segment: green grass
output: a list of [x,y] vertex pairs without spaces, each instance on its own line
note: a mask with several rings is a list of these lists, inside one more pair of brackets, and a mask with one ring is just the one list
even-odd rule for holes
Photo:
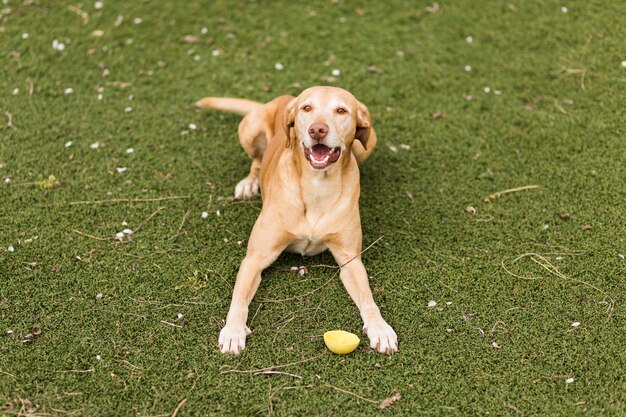
[[[1,415],[169,415],[186,398],[177,415],[555,415],[626,415],[625,351],[626,247],[626,153],[624,128],[626,9],[623,1],[441,1],[438,14],[425,11],[430,1],[367,2],[331,1],[162,2],[105,0],[101,12],[91,2],[7,1],[0,22],[0,180],[0,387]],[[233,202],[230,198],[249,161],[236,141],[237,115],[195,111],[191,104],[204,95],[229,95],[264,100],[324,83],[336,67],[342,73],[333,84],[350,90],[370,108],[380,140],[378,147],[362,169],[361,212],[365,245],[385,237],[364,254],[376,300],[400,339],[400,351],[390,358],[370,351],[364,339],[355,353],[338,357],[325,350],[321,334],[337,327],[360,334],[360,315],[332,270],[312,266],[333,263],[330,254],[308,259],[284,255],[269,269],[250,309],[252,334],[243,355],[223,356],[217,351],[217,336],[229,304],[232,284],[261,201]],[[278,370],[302,377],[233,372],[301,362]],[[482,199],[494,192],[527,185],[541,187],[504,195],[486,204]],[[380,411],[377,404],[397,391],[403,396],[391,409]],[[126,226],[136,231],[131,242],[119,243],[112,238]],[[71,202],[116,199],[163,199],[169,200],[75,204]],[[37,184],[54,174],[59,185],[44,190]],[[310,267],[306,277],[285,270],[300,264]],[[89,14],[88,23],[67,7],[72,3]],[[21,341],[37,326],[42,334],[26,344]],[[200,45],[180,41],[184,35],[199,36]],[[62,52],[51,48],[54,38],[67,45]],[[295,302],[267,302],[303,295]],[[16,129],[6,128],[8,111]]]

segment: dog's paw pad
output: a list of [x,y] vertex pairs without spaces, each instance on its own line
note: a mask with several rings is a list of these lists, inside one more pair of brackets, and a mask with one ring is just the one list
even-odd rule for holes
[[257,176],[248,176],[242,180],[238,183],[235,189],[234,197],[239,200],[244,199],[248,199],[253,197],[259,194],[259,180]]
[[370,341],[370,347],[381,353],[388,354],[392,354],[398,351],[398,342],[396,332],[386,322],[382,321],[381,323],[371,324],[364,326],[367,332],[368,337]]
[[250,332],[249,328],[245,327],[237,328],[239,327],[229,327],[227,326],[222,329],[220,333],[218,342],[220,351],[220,353],[238,355],[245,347],[246,341],[246,337]]

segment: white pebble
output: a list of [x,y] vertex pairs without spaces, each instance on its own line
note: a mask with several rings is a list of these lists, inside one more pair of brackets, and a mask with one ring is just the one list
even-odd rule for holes
[[100,142],[94,142],[96,143],[92,143],[90,146],[91,149],[97,149],[101,146]]
[[335,77],[340,75],[341,73],[339,69],[333,69],[331,72],[332,75],[335,76]]
[[621,62],[621,66],[625,68],[626,68],[626,60],[625,60]]
[[8,184],[9,183],[11,182],[11,178],[10,177],[6,177],[8,178],[5,178],[4,182]]
[[6,333],[8,334],[12,334],[15,332],[11,329],[6,329]]
[[66,147],[64,148],[68,148],[68,147],[72,146],[73,142],[71,141],[67,141],[69,142],[66,142],[64,146]]
[[128,148],[127,150],[126,148],[126,153],[127,153],[129,154],[134,152],[134,149],[132,148]]
[[101,293],[97,293],[95,297],[98,301],[99,300],[103,298],[103,294]]
[[275,67],[275,69],[279,71],[284,69],[284,68],[283,64],[279,63],[276,63],[274,67]]
[[197,125],[193,123],[190,123],[188,127],[190,128],[188,129],[195,130],[197,129]]
[[410,148],[410,146],[406,144],[400,144],[399,147],[405,150],[409,150]]
[[396,146],[392,145],[388,145],[389,150],[395,153],[397,153],[398,150]]
[[559,256],[555,257],[555,260],[559,260],[559,261],[563,259],[563,257],[562,256]]
[[59,51],[63,51],[65,48],[65,44],[61,42],[58,41],[58,39],[54,39],[52,43],[53,50],[54,49]]
[[116,169],[118,173],[122,173],[127,171],[127,168],[125,167],[117,167]]
[[141,24],[142,22],[142,18],[138,17],[133,20],[134,24]]
[[23,33],[21,37],[23,38],[21,39],[27,40],[25,39],[29,39],[30,35],[27,33]]
[[429,301],[427,305],[429,307],[427,308],[432,308],[436,306],[437,304],[437,302],[433,300]]
[[201,215],[202,218],[204,219],[208,218],[209,214],[208,212],[204,211],[203,211]]
[[133,234],[133,230],[127,228],[122,231],[123,234],[131,235]]
[[129,113],[133,111],[133,108],[129,106],[125,108],[124,111],[124,112]]
[[124,234],[123,232],[119,232],[115,234],[116,238],[120,239],[124,238]]
[[572,377],[568,378],[564,381],[568,384],[569,384],[573,383],[575,379]]
[[472,69],[473,68],[469,65],[466,65],[464,68],[464,69],[466,72],[470,72]]
[[221,216],[221,212],[222,211],[218,210],[217,209],[216,214],[219,218]]
[[123,226],[127,226],[128,224],[128,222],[124,221],[120,224]]
[[465,40],[466,40],[467,43],[473,43],[473,39],[474,40],[472,36],[467,36]]
[[237,245],[241,246],[243,243],[243,241],[239,240],[241,241],[237,241]]
[[568,13],[568,8],[566,6],[562,6],[560,9],[561,12],[564,13]]
[[100,355],[96,355],[95,359],[98,361],[100,361],[102,359]]
[[201,29],[201,33],[203,34],[207,34],[208,32],[208,28],[204,27],[202,28]]
[[448,305],[452,305],[453,304],[452,301],[447,301],[446,304]]
[[626,260],[626,256],[625,255],[620,253],[619,255],[618,253],[618,257],[622,260]]
[[20,88],[15,88],[12,93],[14,97],[15,96],[18,95],[20,90],[18,89]]
[[9,245],[7,249],[9,253],[10,251],[12,254],[15,250],[15,249],[13,245]]
[[228,243],[229,241],[229,239],[227,238],[225,238],[223,239],[224,243]]
[[577,321],[574,322],[570,325],[573,327],[579,327],[581,323]]
[[212,52],[212,56],[216,57],[221,55],[221,51],[219,50],[213,50]]
[[67,94],[72,94],[74,92],[73,88],[69,87],[64,90],[64,94],[69,95]]
[[94,4],[94,8],[98,10],[102,9],[104,6],[103,2],[99,1],[96,1]]
[[485,93],[489,93],[491,90],[492,89],[488,86],[487,86],[483,88],[483,90]]
[[182,313],[177,313],[177,317],[179,320],[183,318],[184,317]]

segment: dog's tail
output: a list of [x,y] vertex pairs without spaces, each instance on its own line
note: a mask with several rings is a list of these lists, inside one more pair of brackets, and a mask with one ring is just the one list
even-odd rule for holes
[[257,102],[251,100],[235,98],[209,97],[205,97],[196,102],[195,106],[200,109],[212,109],[230,112],[245,116],[249,113],[263,106],[263,103]]

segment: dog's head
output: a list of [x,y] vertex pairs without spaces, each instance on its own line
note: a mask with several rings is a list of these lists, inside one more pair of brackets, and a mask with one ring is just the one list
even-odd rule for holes
[[325,170],[340,159],[341,155],[348,153],[354,140],[359,140],[366,149],[371,127],[371,120],[368,109],[350,93],[340,88],[332,87],[313,87],[303,91],[300,95],[292,100],[286,107],[283,119],[283,126],[287,135],[287,146],[300,147],[311,167],[315,170]]

